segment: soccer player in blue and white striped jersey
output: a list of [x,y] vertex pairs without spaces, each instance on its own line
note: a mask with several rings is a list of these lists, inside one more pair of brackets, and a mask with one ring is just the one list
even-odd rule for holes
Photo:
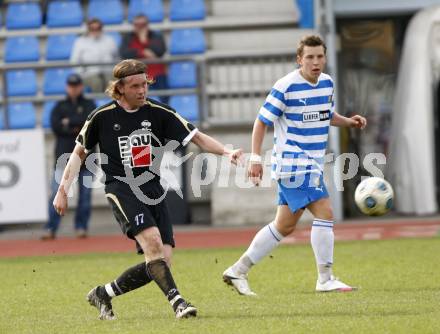
[[260,182],[263,171],[261,155],[261,148],[267,127],[274,126],[274,143],[272,159],[272,177],[277,180],[279,197],[277,214],[274,221],[264,227],[257,233],[248,249],[235,264],[228,268],[223,274],[224,281],[234,287],[240,294],[254,295],[248,284],[247,275],[251,267],[256,264],[273,250],[283,238],[293,232],[299,219],[306,208],[314,215],[311,233],[311,242],[317,264],[318,274],[316,291],[351,291],[355,289],[337,279],[332,274],[334,241],[333,226],[334,219],[328,193],[323,180],[324,158],[328,138],[329,126],[350,127],[363,129],[367,123],[365,118],[358,115],[348,118],[340,115],[334,111],[334,84],[330,76],[322,72],[326,62],[326,45],[320,37],[312,35],[302,39],[297,50],[297,60],[299,67],[276,82],[262,107],[254,124],[252,139],[252,151],[248,175],[257,186]]

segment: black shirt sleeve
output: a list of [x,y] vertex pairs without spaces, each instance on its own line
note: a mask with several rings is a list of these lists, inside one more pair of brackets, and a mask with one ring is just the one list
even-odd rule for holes
[[188,122],[183,118],[179,114],[173,110],[169,110],[164,112],[164,121],[163,126],[165,139],[166,138],[170,140],[175,140],[184,145],[188,144],[185,140],[190,134],[190,133],[196,129],[194,125]]
[[76,143],[82,145],[87,151],[91,151],[95,147],[99,140],[99,116],[91,113],[87,119],[79,134],[76,139]]

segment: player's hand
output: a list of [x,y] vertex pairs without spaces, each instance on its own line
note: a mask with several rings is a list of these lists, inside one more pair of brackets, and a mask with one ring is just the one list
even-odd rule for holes
[[352,121],[351,127],[356,128],[358,128],[362,130],[366,127],[367,123],[367,119],[359,115],[355,115],[350,118]]
[[261,162],[251,162],[249,163],[248,172],[248,177],[255,186],[259,186],[259,185],[261,182],[263,174],[263,167]]
[[53,202],[53,205],[56,212],[61,216],[63,216],[65,213],[67,209],[68,203],[67,195],[63,189],[61,187],[57,192]]
[[233,150],[227,153],[227,155],[229,158],[231,163],[235,165],[242,166],[244,165],[243,156],[243,150],[241,149],[235,149],[237,150]]

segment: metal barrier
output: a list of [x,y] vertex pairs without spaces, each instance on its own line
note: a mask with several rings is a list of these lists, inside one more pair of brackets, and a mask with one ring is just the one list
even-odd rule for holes
[[226,55],[209,56],[205,58],[207,73],[204,84],[205,84],[207,105],[205,109],[207,122],[212,125],[245,125],[253,122],[259,109],[264,102],[266,96],[276,81],[294,69],[294,52],[287,50],[277,50],[270,52],[260,53],[250,52],[230,53]]
[[[163,63],[167,64],[177,61],[192,61],[196,63],[198,83],[196,88],[156,90],[151,95],[166,96],[182,94],[197,94],[199,101],[199,126],[214,125],[220,126],[224,125],[251,124],[264,100],[276,80],[293,70],[294,65],[294,53],[290,50],[274,50],[267,52],[231,52],[227,54],[208,54],[196,56],[166,57],[162,59],[145,61],[146,64]],[[47,63],[10,63],[2,65],[3,99],[0,103],[4,106],[4,128],[9,129],[8,104],[12,102],[28,102],[42,103],[47,101],[63,99],[65,95],[57,95],[45,96],[40,92],[35,96],[9,97],[7,93],[7,85],[6,74],[7,70],[28,69],[33,69],[40,72],[50,68],[68,68],[94,66],[113,67],[114,63],[92,63],[76,65],[65,62],[49,62]],[[91,98],[102,98],[106,96],[103,94],[85,94]]]

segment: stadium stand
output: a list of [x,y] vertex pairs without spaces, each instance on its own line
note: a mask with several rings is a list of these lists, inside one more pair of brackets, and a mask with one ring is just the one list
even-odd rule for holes
[[58,35],[53,35],[49,36],[46,42],[46,60],[50,61],[55,60],[68,60],[70,57],[73,45],[78,35],[72,34],[60,34]]
[[141,14],[146,15],[151,23],[162,22],[165,16],[163,4],[162,0],[130,0],[128,7],[128,21],[131,22],[135,16]]
[[170,51],[169,51],[171,55],[193,54],[204,53],[206,50],[206,45],[204,33],[202,29],[198,28],[190,28],[186,29],[177,29],[172,31],[170,37]]
[[170,88],[193,88],[197,86],[197,71],[195,62],[186,61],[184,62],[174,62],[169,65],[168,72],[168,82]]
[[43,128],[47,129],[51,128],[51,115],[56,102],[57,101],[48,101],[44,103],[43,110],[42,121],[41,123]]
[[205,19],[206,14],[205,3],[203,0],[171,0],[170,7],[170,12],[169,16],[171,21],[178,21],[197,20],[201,20]]
[[19,62],[38,61],[40,57],[39,50],[39,44],[38,39],[34,36],[21,36],[17,37],[10,37],[6,39],[5,46],[5,62]]
[[149,98],[156,101],[161,102],[162,102],[162,98],[160,96],[150,95]]
[[[25,101],[33,103],[37,114],[38,126],[50,130],[50,112],[55,100],[62,99],[64,95],[64,78],[57,84],[48,81],[46,67],[61,67],[69,65],[66,48],[61,55],[51,55],[54,35],[78,35],[84,33],[86,18],[94,16],[107,15],[110,7],[116,5],[118,9],[109,13],[118,15],[109,22],[104,18],[104,31],[118,39],[118,35],[133,30],[130,23],[135,11],[129,7],[141,3],[148,3],[150,21],[152,29],[161,31],[166,39],[169,52],[162,59],[169,64],[170,91],[154,91],[152,98],[159,101],[166,93],[171,95],[169,103],[183,115],[201,127],[205,124],[219,126],[226,125],[227,133],[233,124],[249,124],[275,79],[292,68],[292,53],[300,36],[313,30],[298,29],[298,14],[295,0],[277,0],[276,7],[272,1],[252,0],[203,0],[204,20],[201,16],[183,20],[177,20],[171,12],[172,0],[139,0],[110,1],[49,0],[45,25],[35,28],[0,28],[0,46],[10,37],[33,36],[39,38],[40,61],[23,62],[19,81],[16,73],[11,85],[7,84],[7,104]],[[211,211],[205,206],[209,199],[210,189],[200,198],[189,198],[193,206],[201,209],[193,217],[207,217]],[[7,82],[11,81],[11,73],[21,67],[21,63],[4,63]],[[197,31],[197,37],[182,43],[182,37],[175,38],[183,31]],[[103,93],[89,95],[99,105],[109,101]],[[100,206],[106,204],[97,191],[93,199],[94,204]],[[49,143],[53,139],[48,130],[46,139]],[[50,94],[47,87],[50,82],[54,89]],[[0,56],[5,60],[5,53],[0,52]],[[48,152],[49,160],[52,153]],[[22,77],[28,76],[29,80]]]
[[112,37],[114,40],[118,48],[120,47],[122,41],[122,37],[121,33],[120,33],[116,31],[111,31],[113,32],[107,32],[106,34]]
[[65,88],[66,80],[69,74],[73,73],[73,68],[51,68],[44,71],[43,94],[48,95],[65,94]]
[[36,72],[30,68],[26,70],[10,70],[6,72],[6,80],[7,96],[34,96],[37,92],[37,79]]
[[314,27],[314,2],[309,0],[296,0],[298,5],[300,14],[299,23],[299,27],[301,28],[305,28],[310,29]]
[[11,129],[19,129],[34,128],[36,125],[36,114],[35,109],[32,103],[28,102],[22,102],[20,103],[12,103],[8,105],[9,119],[9,124]]
[[124,12],[122,4],[120,0],[90,0],[88,8],[88,18],[97,18],[101,20],[104,25],[108,24],[110,25],[115,24],[119,24],[123,23],[124,17]]
[[[256,91],[264,91],[285,68],[269,59],[259,61],[259,65],[239,61],[231,62],[236,53],[257,54],[265,52],[269,49],[279,51],[293,50],[298,38],[307,31],[293,28],[298,17],[295,7],[295,0],[279,0],[276,7],[270,2],[255,0],[242,0],[238,1],[222,0],[190,1],[194,8],[203,8],[205,20],[194,20],[195,16],[189,21],[175,21],[174,12],[177,4],[186,2],[177,0],[145,0],[113,1],[93,0],[89,2],[76,0],[52,0],[48,3],[47,22],[47,28],[16,30],[0,29],[0,43],[13,37],[24,36],[38,37],[41,56],[35,61],[36,76],[23,85],[29,87],[42,87],[43,95],[35,88],[25,90],[8,87],[8,96],[29,96],[24,99],[35,102],[38,112],[42,113],[46,94],[56,99],[62,98],[51,94],[64,94],[64,85],[57,89],[57,93],[47,94],[47,84],[43,74],[46,61],[58,61],[61,67],[68,64],[69,44],[73,36],[83,32],[85,17],[109,14],[117,14],[119,23],[105,27],[105,32],[113,36],[118,43],[120,34],[132,30],[129,21],[136,11],[132,8],[146,6],[159,9],[150,11],[149,16],[158,11],[157,18],[150,17],[153,28],[164,32],[170,52],[163,58],[171,64],[168,77],[172,89],[198,89],[199,85],[204,85],[208,94],[209,113],[212,121],[221,120],[234,121],[222,111],[225,99],[233,102],[238,99],[245,101],[248,97],[231,96],[231,89],[240,92],[252,86],[255,93],[254,101],[259,101],[262,97]],[[194,56],[203,58],[206,69],[200,78],[197,73],[197,66],[189,61]],[[76,17],[76,22],[66,21],[62,23],[52,21],[63,17],[63,10],[67,13],[66,18]],[[6,6],[8,12],[14,7],[12,2]],[[257,73],[255,67],[263,68],[262,73]],[[36,2],[25,2],[25,4],[35,6]],[[253,115],[253,107],[249,107],[249,115]],[[94,98],[100,98],[105,95],[95,94]],[[4,52],[3,57],[4,61],[9,60]],[[163,92],[158,92],[158,97],[163,96]],[[65,39],[60,35],[71,35]],[[10,102],[19,101],[13,97]],[[108,10],[116,6],[117,10]],[[50,15],[51,11],[59,15]],[[204,82],[198,82],[202,77]],[[228,72],[227,68],[234,69]],[[289,58],[285,63],[291,62]],[[175,73],[185,74],[180,76]]]
[[10,3],[7,8],[6,15],[6,25],[7,29],[26,29],[37,28],[41,27],[42,23],[42,14],[41,9],[39,3],[35,2],[25,2],[21,3]]
[[194,94],[190,95],[176,95],[171,97],[169,101],[170,106],[176,110],[181,116],[191,122],[199,122],[199,108],[198,97]]
[[99,107],[105,104],[110,102],[111,100],[111,99],[107,97],[105,98],[95,99],[95,103],[97,107]]
[[80,2],[76,0],[57,0],[55,1],[51,1],[48,6],[47,17],[47,25],[49,28],[62,27],[73,27],[80,26],[83,22],[83,13]]

